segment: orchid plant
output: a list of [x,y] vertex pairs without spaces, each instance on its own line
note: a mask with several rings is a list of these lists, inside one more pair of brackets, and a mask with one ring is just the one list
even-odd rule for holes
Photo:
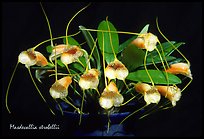
[[[81,122],[83,114],[87,114],[92,113],[109,115],[115,113],[130,111],[128,107],[135,108],[126,118],[121,121],[122,124],[127,118],[140,111],[145,110],[139,118],[143,118],[153,112],[164,109],[175,107],[180,98],[183,91],[193,80],[190,68],[190,63],[186,57],[180,52],[178,48],[186,43],[183,42],[169,41],[161,31],[158,24],[158,18],[156,21],[157,28],[160,34],[167,42],[160,42],[158,37],[154,34],[149,32],[149,24],[145,25],[143,29],[138,33],[122,31],[118,31],[114,25],[107,18],[100,22],[97,29],[92,29],[79,25],[79,32],[72,34],[68,34],[68,30],[71,22],[78,14],[89,6],[89,4],[76,13],[67,24],[65,36],[53,37],[49,21],[47,16],[42,6],[42,9],[47,21],[50,33],[50,39],[41,42],[35,46],[21,52],[18,57],[18,61],[10,80],[6,94],[6,107],[9,113],[11,113],[8,103],[8,99],[9,89],[16,70],[19,63],[23,64],[27,68],[34,85],[45,103],[48,103],[42,94],[49,93],[63,115],[64,110],[62,107],[61,102],[68,104],[70,108],[66,110],[80,114],[79,124]],[[56,80],[51,83],[47,92],[42,92],[37,86],[43,86],[44,78]],[[132,36],[122,44],[118,39],[124,35]],[[74,37],[81,35],[85,42],[78,42]],[[47,53],[41,53],[36,49],[43,46]],[[55,115],[55,110],[48,105],[50,111]],[[180,57],[173,56],[174,52],[180,53]],[[55,40],[61,40],[61,44],[54,43]],[[190,81],[184,85],[184,84],[186,79]],[[33,74],[35,71],[35,79]]]

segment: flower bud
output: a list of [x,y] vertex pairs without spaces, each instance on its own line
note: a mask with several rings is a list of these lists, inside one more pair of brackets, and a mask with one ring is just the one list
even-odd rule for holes
[[177,63],[170,65],[170,68],[165,71],[172,74],[181,74],[188,77],[192,79],[192,73],[191,75],[190,65],[189,65],[186,63]]

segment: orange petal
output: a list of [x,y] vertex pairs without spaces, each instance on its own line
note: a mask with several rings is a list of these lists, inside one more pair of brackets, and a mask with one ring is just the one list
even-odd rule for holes
[[37,57],[37,61],[36,65],[41,66],[46,66],[48,63],[47,59],[39,52],[35,51],[36,57]]
[[59,84],[63,86],[67,89],[68,87],[72,82],[72,78],[69,76],[65,76],[67,77],[64,77],[57,81]]
[[145,42],[143,38],[142,37],[138,37],[132,41],[131,44],[135,45],[136,46],[141,49],[145,49],[145,45],[144,42]]
[[119,93],[118,89],[116,85],[112,80],[108,85],[104,90],[105,91],[107,91],[110,92],[108,91],[112,92]]
[[143,94],[147,92],[147,91],[151,89],[151,86],[149,84],[143,83],[139,83],[135,84],[135,89],[138,93],[142,93]]

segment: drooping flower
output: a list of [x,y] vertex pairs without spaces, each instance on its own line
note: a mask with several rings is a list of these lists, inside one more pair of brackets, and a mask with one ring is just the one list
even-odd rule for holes
[[60,45],[56,45],[52,50],[52,52],[50,56],[49,57],[50,60],[54,60],[56,58],[60,57],[62,53],[66,51],[67,49],[67,45],[65,44],[58,44]]
[[86,90],[87,89],[97,89],[99,82],[99,81],[98,77],[100,73],[99,70],[95,69],[90,69],[90,70],[82,75],[81,76],[79,81],[79,85],[82,89]]
[[64,65],[70,64],[77,61],[79,57],[83,56],[83,51],[77,46],[72,46],[69,48],[61,54],[61,59],[62,63],[66,64]]
[[110,63],[109,63],[105,69],[105,75],[109,80],[113,79],[117,79],[116,78],[120,80],[126,80],[124,79],[128,76],[129,72],[128,70],[123,63],[116,59],[112,62]]
[[153,87],[148,84],[144,83],[140,83],[140,82],[136,84],[135,83],[135,88],[136,92],[141,93],[144,97],[144,99],[147,105],[151,104],[152,103],[159,103],[159,102],[161,98],[161,96],[157,89],[158,88]]
[[68,94],[68,90],[67,90],[69,86],[72,82],[72,78],[69,76],[65,76],[67,77],[64,77],[56,81],[51,87],[49,91],[51,96],[55,99],[60,98],[65,98]]
[[154,34],[150,33],[143,33],[145,34],[140,34],[137,38],[132,41],[132,44],[136,45],[138,48],[145,49],[148,51],[153,51],[156,47],[156,45],[158,41],[157,35],[156,37]]
[[192,79],[192,73],[191,75],[190,65],[186,63],[174,63],[176,64],[171,64],[169,69],[166,70],[166,72],[174,74],[181,74],[188,77]]
[[181,91],[178,87],[174,86],[156,86],[156,87],[161,95],[164,96],[171,101],[173,106],[176,106],[176,102],[180,100],[181,96]]
[[99,103],[101,107],[105,109],[109,109],[113,107],[113,106],[118,107],[123,103],[124,99],[122,95],[120,94],[116,85],[114,82],[110,82],[108,86],[106,87],[101,95],[101,97],[99,99]]
[[40,52],[36,51],[35,51],[32,49],[28,49],[27,51],[23,51],[19,54],[18,59],[18,61],[23,64],[25,64],[25,65],[27,68],[34,65],[42,66],[46,66],[48,64],[47,60]]

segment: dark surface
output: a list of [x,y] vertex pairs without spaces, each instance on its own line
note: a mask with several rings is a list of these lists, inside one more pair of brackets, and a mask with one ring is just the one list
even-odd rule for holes
[[[109,16],[109,20],[113,23],[118,30],[126,31],[139,32],[148,22],[150,25],[150,31],[159,36],[160,41],[163,41],[156,28],[155,20],[158,16],[160,27],[164,34],[171,40],[187,42],[180,49],[191,63],[191,69],[194,79],[191,85],[184,91],[181,99],[175,108],[157,113],[139,121],[133,119],[129,122],[133,124],[128,128],[136,136],[153,136],[157,137],[162,136],[174,136],[187,137],[191,136],[196,137],[202,135],[202,89],[203,85],[202,74],[202,51],[201,47],[202,43],[202,3],[192,3],[188,2],[184,3],[154,3],[150,2],[146,3],[120,3],[94,3],[77,17],[71,24],[69,32],[71,34],[78,31],[78,26],[82,25],[88,28],[96,28],[99,22]],[[36,91],[27,71],[23,66],[19,66],[11,86],[9,98],[9,103],[12,113],[10,116],[6,110],[4,102],[6,87],[14,67],[17,61],[17,57],[20,52],[37,44],[43,40],[49,38],[49,33],[45,18],[41,9],[39,3],[14,3],[4,2],[2,5],[2,38],[1,53],[2,63],[1,67],[2,71],[2,101],[1,124],[1,136],[70,136],[76,128],[78,123],[74,123],[72,119],[67,119],[66,116],[53,116]],[[88,3],[43,3],[44,7],[51,24],[53,36],[65,35],[65,31],[66,25],[69,20],[80,8],[84,7]],[[10,124],[21,125],[35,124],[36,126],[52,124],[58,124],[60,129],[56,130],[14,130],[10,129]],[[130,37],[123,34],[121,42]],[[96,123],[88,123],[88,126],[98,124]],[[43,94],[49,99],[49,93]],[[45,87],[43,91],[48,92]],[[47,102],[53,104],[52,100]]]

